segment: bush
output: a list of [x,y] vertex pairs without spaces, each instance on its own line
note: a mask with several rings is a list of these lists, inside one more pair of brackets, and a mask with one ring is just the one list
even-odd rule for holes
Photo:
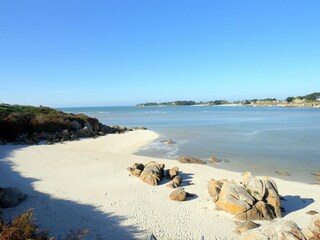
[[[32,213],[31,209],[16,217],[11,223],[6,224],[0,220],[0,240],[55,240],[55,237],[48,237],[48,231],[38,231],[38,226],[34,223],[34,219]],[[71,230],[65,236],[64,240],[79,240],[89,233],[87,230],[81,230],[75,231]]]
[[48,233],[46,231],[40,232],[38,234],[38,229],[36,225],[35,226],[34,221],[31,210],[28,210],[14,219],[11,223],[6,224],[2,222],[0,224],[0,240],[24,240],[28,239],[33,240],[52,240],[55,238],[50,238],[48,237]]

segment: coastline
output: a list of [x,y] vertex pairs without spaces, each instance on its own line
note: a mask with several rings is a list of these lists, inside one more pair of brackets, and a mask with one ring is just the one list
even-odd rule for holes
[[[49,228],[51,235],[59,236],[71,229],[85,228],[89,230],[88,239],[104,239],[108,238],[129,239],[145,239],[151,232],[159,239],[200,239],[202,235],[207,239],[240,239],[240,236],[232,232],[235,225],[231,215],[220,211],[214,210],[215,206],[207,192],[207,184],[210,178],[241,180],[241,173],[218,169],[204,165],[186,165],[172,160],[139,156],[135,154],[145,145],[159,137],[156,132],[139,130],[122,134],[109,135],[95,139],[89,139],[52,145],[36,145],[32,146],[14,145],[0,146],[0,181],[3,186],[16,186],[29,195],[28,199],[16,208],[5,209],[3,215],[5,219],[31,208],[35,208],[35,216],[42,224],[41,228]],[[195,194],[195,197],[188,201],[180,203],[169,200],[168,196],[172,190],[162,184],[156,187],[147,185],[137,178],[129,176],[126,168],[135,162],[147,163],[153,161],[166,164],[166,168],[179,167],[186,191]],[[282,203],[287,212],[284,218],[295,221],[302,228],[307,226],[311,217],[305,213],[310,210],[320,211],[320,205],[319,186],[273,178],[277,184],[281,195],[287,200]]]

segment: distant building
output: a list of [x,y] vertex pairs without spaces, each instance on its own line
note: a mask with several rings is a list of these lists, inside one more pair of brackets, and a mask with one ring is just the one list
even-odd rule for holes
[[320,96],[316,98],[316,101],[320,101]]

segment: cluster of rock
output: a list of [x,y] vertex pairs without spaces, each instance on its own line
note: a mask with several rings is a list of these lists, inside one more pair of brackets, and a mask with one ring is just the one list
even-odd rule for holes
[[172,181],[166,185],[170,188],[176,188],[169,196],[170,200],[180,201],[184,201],[189,194],[181,187],[179,187],[182,181],[182,177],[178,175],[179,171],[178,166],[170,169],[164,170],[165,165],[157,163],[153,161],[146,164],[139,163],[135,163],[130,167],[128,169],[130,175],[138,177],[144,182],[154,186],[159,185],[160,182],[165,176]]
[[10,187],[8,188],[0,188],[0,216],[1,214],[1,208],[9,208],[17,206],[22,201],[26,199],[27,195],[21,192],[18,188],[14,187]]
[[309,224],[308,228],[301,230],[296,223],[290,220],[286,220],[282,219],[281,220],[273,221],[266,225],[246,232],[241,235],[244,240],[266,240],[264,239],[277,240],[320,240],[320,214],[315,214],[312,218]]
[[271,220],[275,218],[281,218],[282,216],[280,202],[280,198],[276,184],[272,179],[265,177],[263,179],[259,179],[250,173],[248,172],[243,175],[243,183],[238,183],[226,180],[218,180],[211,179],[208,184],[208,189],[209,195],[213,197],[217,209],[226,211],[227,212],[233,214],[235,219],[243,221],[248,220]]

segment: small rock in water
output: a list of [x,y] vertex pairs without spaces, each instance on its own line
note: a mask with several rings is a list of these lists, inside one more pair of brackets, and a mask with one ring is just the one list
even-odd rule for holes
[[320,171],[316,172],[312,172],[312,176],[313,175],[320,177]]
[[170,145],[176,143],[172,140],[170,139],[168,140],[162,140],[161,143],[164,143]]
[[214,156],[210,156],[208,160],[209,162],[213,163],[217,163],[221,162],[221,160]]
[[309,215],[314,215],[318,214],[318,212],[314,210],[311,210],[307,212],[305,213]]
[[281,170],[276,170],[275,173],[279,174],[277,175],[286,176],[291,176],[291,174],[289,172]]
[[202,160],[191,157],[180,157],[176,160],[179,161],[181,163],[191,163],[200,164],[204,164],[207,162],[202,161]]

